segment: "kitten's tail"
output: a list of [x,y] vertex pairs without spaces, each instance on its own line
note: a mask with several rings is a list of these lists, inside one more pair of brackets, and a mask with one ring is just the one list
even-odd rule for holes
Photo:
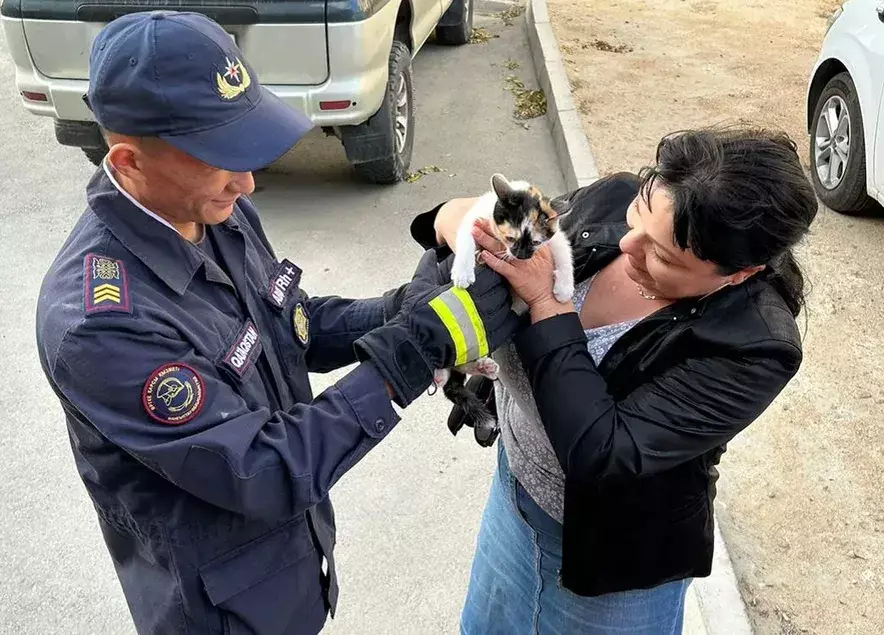
[[457,434],[465,422],[474,429],[474,435],[478,444],[483,447],[489,447],[493,445],[499,434],[499,429],[497,420],[488,410],[480,398],[465,386],[466,375],[452,368],[448,381],[443,385],[443,394],[454,404],[461,409],[463,416],[454,423],[449,417],[449,429],[453,435]]

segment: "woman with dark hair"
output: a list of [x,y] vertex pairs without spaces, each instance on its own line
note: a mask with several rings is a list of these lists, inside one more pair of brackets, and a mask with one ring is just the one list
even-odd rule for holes
[[[636,174],[616,174],[562,197],[573,209],[562,222],[572,241],[577,288],[572,302],[560,303],[553,296],[553,267],[546,248],[529,260],[497,259],[503,248],[485,225],[474,230],[485,263],[505,277],[530,308],[530,320],[514,339],[493,354],[502,369],[492,395],[500,426],[498,463],[480,529],[461,625],[464,635],[597,634],[663,635],[681,633],[685,592],[691,580],[711,573],[716,466],[728,442],[762,413],[797,372],[803,355],[796,321],[803,304],[804,280],[791,251],[814,220],[818,204],[792,142],[783,135],[746,129],[689,131],[664,138],[657,148],[656,164]],[[413,236],[425,245],[453,242],[456,227],[472,200],[456,200],[420,216],[412,226]],[[473,390],[488,390],[487,380],[470,379]]]

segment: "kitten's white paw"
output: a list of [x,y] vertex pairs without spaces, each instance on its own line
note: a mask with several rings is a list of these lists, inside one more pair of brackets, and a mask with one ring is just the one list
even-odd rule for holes
[[472,375],[480,375],[488,378],[492,380],[497,380],[499,371],[499,366],[491,357],[485,357],[476,360],[468,364],[468,368],[465,372]]
[[565,276],[560,276],[558,272],[555,272],[555,282],[553,290],[553,293],[556,299],[560,302],[567,302],[573,298],[574,290],[574,284],[573,280]]
[[434,371],[433,384],[437,389],[443,386],[447,383],[450,376],[450,371],[447,369],[443,369]]
[[475,282],[475,268],[470,263],[468,266],[458,267],[453,267],[451,279],[455,286],[461,288],[468,288],[471,284]]

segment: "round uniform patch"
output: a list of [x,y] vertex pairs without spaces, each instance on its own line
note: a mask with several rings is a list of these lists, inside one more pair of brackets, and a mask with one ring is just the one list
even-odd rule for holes
[[199,413],[204,403],[205,395],[203,379],[192,367],[178,363],[170,363],[162,366],[153,371],[144,384],[142,399],[145,410],[155,420],[161,423],[171,425],[180,425],[194,418]]
[[298,302],[293,311],[292,321],[295,334],[302,346],[306,347],[309,342],[309,321],[302,303]]

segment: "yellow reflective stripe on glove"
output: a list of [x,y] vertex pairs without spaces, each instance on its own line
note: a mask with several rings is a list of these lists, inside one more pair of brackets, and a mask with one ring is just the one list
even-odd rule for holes
[[487,356],[489,351],[484,325],[469,293],[463,289],[457,288],[452,288],[430,301],[429,305],[439,317],[449,333],[454,343],[456,356],[455,367],[476,359]]

